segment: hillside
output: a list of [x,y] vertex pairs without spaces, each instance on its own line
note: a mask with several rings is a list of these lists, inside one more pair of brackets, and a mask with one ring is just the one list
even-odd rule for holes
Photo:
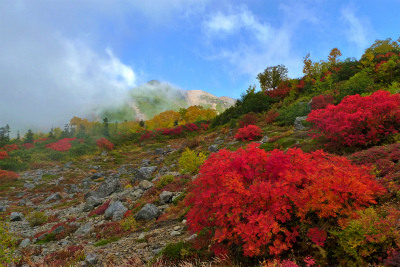
[[119,121],[140,119],[147,120],[152,118],[156,115],[167,110],[179,111],[179,109],[197,105],[206,108],[212,108],[216,110],[220,113],[234,104],[235,100],[229,97],[217,97],[211,94],[201,90],[183,90],[166,83],[162,83],[156,80],[152,80],[135,88],[131,89],[127,99],[117,106],[112,108],[104,109],[100,107],[94,112],[100,114],[99,118],[107,117],[111,121]]
[[[307,55],[304,59],[304,76],[297,79],[288,78],[282,65],[269,67],[258,76],[261,91],[251,86],[235,103],[220,114],[210,113],[214,118],[205,120],[201,113],[207,111],[193,106],[176,112],[161,112],[152,121],[116,123],[83,122],[76,119],[71,129],[45,135],[27,133],[22,140],[7,138],[7,126],[0,130],[0,260],[14,266],[248,266],[256,267],[311,266],[400,266],[400,43],[387,39],[376,41],[360,59],[340,59],[340,51],[334,47],[326,61],[312,62]],[[218,106],[218,101],[204,92],[195,91],[188,94],[192,104],[206,100]],[[188,100],[185,94],[165,88],[163,96],[174,95],[174,99]]]

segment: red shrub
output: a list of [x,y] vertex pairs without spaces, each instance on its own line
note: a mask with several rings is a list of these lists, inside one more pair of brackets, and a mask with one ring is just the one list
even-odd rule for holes
[[164,129],[162,134],[164,135],[171,136],[177,136],[181,134],[183,129],[182,130],[182,126],[177,126],[177,127],[169,129]]
[[18,150],[19,149],[17,144],[8,144],[6,145],[2,148],[2,149],[6,151],[10,152],[14,150]]
[[400,126],[400,94],[391,95],[388,91],[378,91],[369,96],[362,97],[359,95],[346,96],[338,106],[330,105],[325,109],[313,110],[308,116],[308,121],[314,124],[311,129],[311,137],[316,138],[322,136],[333,142],[348,146],[355,146],[359,145],[364,146],[378,143],[392,134],[397,133]]
[[143,141],[151,138],[155,136],[153,135],[152,131],[146,131],[145,133],[141,135],[140,140],[141,141]]
[[77,138],[66,138],[59,140],[56,142],[45,145],[46,148],[49,148],[56,151],[65,152],[69,150],[72,146],[70,142],[71,141],[73,141]]
[[266,123],[271,123],[275,121],[275,120],[279,115],[279,113],[275,110],[270,110],[266,115],[265,121],[266,119]]
[[324,109],[330,104],[333,104],[334,100],[334,97],[330,95],[320,95],[313,98],[311,104],[311,110]]
[[[278,150],[267,152],[258,148],[258,144],[253,144],[244,149],[240,148],[235,152],[222,149],[217,153],[213,153],[201,168],[198,178],[194,181],[187,198],[187,205],[193,205],[187,216],[188,228],[196,232],[206,229],[213,229],[212,238],[216,243],[223,242],[242,245],[245,256],[261,255],[267,253],[277,255],[290,248],[299,238],[299,224],[310,229],[317,227],[323,230],[327,221],[331,221],[334,225],[353,216],[354,212],[375,203],[374,197],[385,192],[383,188],[376,182],[368,169],[352,165],[346,158],[327,154],[321,150],[311,153],[305,153],[298,149],[289,149],[285,152]],[[326,238],[326,231],[310,231],[310,237],[321,245]]]
[[26,143],[21,145],[23,146],[23,147],[28,150],[34,147],[34,144],[30,143]]
[[375,167],[377,171],[377,176],[381,178],[381,182],[391,191],[393,190],[397,191],[400,189],[400,185],[398,181],[400,181],[400,143],[396,143],[391,145],[385,146],[381,146],[375,147],[352,154],[349,158],[357,165],[365,165],[371,167]]
[[187,123],[186,125],[185,123],[185,127],[184,125],[186,131],[191,132],[199,132],[199,129],[197,125],[193,123]]
[[13,181],[17,180],[19,176],[19,175],[11,171],[7,171],[3,170],[0,169],[0,183],[4,182]]
[[238,123],[239,123],[239,128],[242,128],[249,125],[254,125],[256,124],[258,120],[258,116],[255,113],[251,112],[242,116]]
[[73,245],[59,251],[49,254],[44,258],[44,263],[48,266],[71,266],[75,263],[83,258],[84,258],[85,254],[83,245]]
[[99,239],[108,239],[113,238],[120,237],[125,234],[125,232],[122,227],[120,222],[109,222],[111,223],[107,223],[100,225],[95,226],[96,238]]
[[90,217],[94,215],[100,215],[104,214],[107,209],[108,209],[109,205],[109,203],[112,201],[110,200],[106,202],[92,211],[88,214],[88,217]]
[[253,140],[262,136],[262,131],[258,126],[254,125],[249,125],[242,128],[240,128],[235,136],[236,139],[243,140],[243,141],[248,140]]
[[209,127],[209,124],[203,124],[202,122],[201,127],[201,128],[203,131],[207,131]]
[[112,150],[114,146],[114,144],[107,140],[107,139],[103,137],[97,140],[96,141],[97,146],[101,149]]
[[287,96],[293,88],[288,85],[290,84],[286,82],[282,82],[278,87],[270,90],[265,91],[265,94],[270,97],[273,98],[283,98]]
[[8,158],[9,157],[7,151],[0,151],[0,160],[5,159],[3,158]]

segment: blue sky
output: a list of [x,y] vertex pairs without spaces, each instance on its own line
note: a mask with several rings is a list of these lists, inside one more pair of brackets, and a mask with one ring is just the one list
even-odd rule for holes
[[400,33],[400,0],[365,1],[343,1],[313,0],[307,1],[217,0],[85,0],[0,0],[0,94],[0,126],[9,123],[12,129],[40,125],[48,127],[66,123],[74,115],[83,116],[93,105],[115,103],[123,99],[129,89],[153,79],[170,83],[179,88],[190,90],[204,90],[218,96],[229,96],[237,99],[250,85],[257,84],[256,75],[267,67],[282,64],[289,68],[289,77],[302,77],[302,58],[309,52],[313,61],[325,60],[331,49],[337,46],[343,54],[342,59],[349,57],[359,58],[376,39],[399,39]]

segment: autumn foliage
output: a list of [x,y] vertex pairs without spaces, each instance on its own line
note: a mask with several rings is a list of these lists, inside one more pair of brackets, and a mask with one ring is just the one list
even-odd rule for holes
[[14,181],[18,179],[19,175],[11,171],[7,171],[3,170],[0,169],[0,185],[3,182]]
[[107,140],[107,139],[103,137],[99,139],[96,142],[97,146],[101,149],[112,150],[114,146],[114,144]]
[[311,110],[324,109],[330,104],[333,104],[334,100],[334,97],[330,95],[320,95],[312,98],[311,106]]
[[69,150],[72,146],[70,142],[76,140],[76,138],[65,138],[60,140],[59,140],[56,142],[47,144],[46,147],[56,151],[64,152],[69,151]]
[[253,140],[262,136],[262,131],[258,126],[254,125],[248,125],[244,127],[239,129],[238,130],[237,135],[236,133],[235,138],[241,140],[245,141],[249,141]]
[[[369,169],[352,165],[346,158],[327,154],[321,150],[310,153],[304,153],[300,149],[276,150],[269,152],[259,149],[257,144],[251,144],[245,149],[241,148],[234,152],[223,149],[211,155],[201,168],[189,195],[187,204],[193,205],[187,217],[188,226],[190,230],[198,232],[206,229],[212,231],[212,240],[216,243],[221,243],[241,245],[245,256],[251,256],[269,254],[278,255],[292,247],[301,238],[307,238],[322,247],[329,234],[324,229],[323,221],[330,220],[340,224],[353,217],[355,210],[361,210],[375,203],[375,197],[386,192],[375,180]],[[299,224],[307,229],[307,236],[300,236]]]
[[312,132],[311,134],[313,138],[324,137],[332,142],[336,142],[346,146],[363,146],[376,144],[393,134],[397,133],[400,126],[400,95],[396,94],[392,95],[388,92],[380,90],[369,96],[362,97],[359,95],[346,96],[338,106],[330,105],[325,109],[313,110],[309,115],[307,121],[313,123]]

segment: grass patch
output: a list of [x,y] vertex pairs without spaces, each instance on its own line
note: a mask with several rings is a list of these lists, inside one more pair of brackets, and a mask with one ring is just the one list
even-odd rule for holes
[[108,244],[119,240],[121,238],[119,237],[112,237],[114,238],[107,239],[103,239],[99,241],[94,244],[95,247],[103,246]]
[[43,180],[52,180],[58,178],[58,175],[52,174],[43,174],[42,177]]

